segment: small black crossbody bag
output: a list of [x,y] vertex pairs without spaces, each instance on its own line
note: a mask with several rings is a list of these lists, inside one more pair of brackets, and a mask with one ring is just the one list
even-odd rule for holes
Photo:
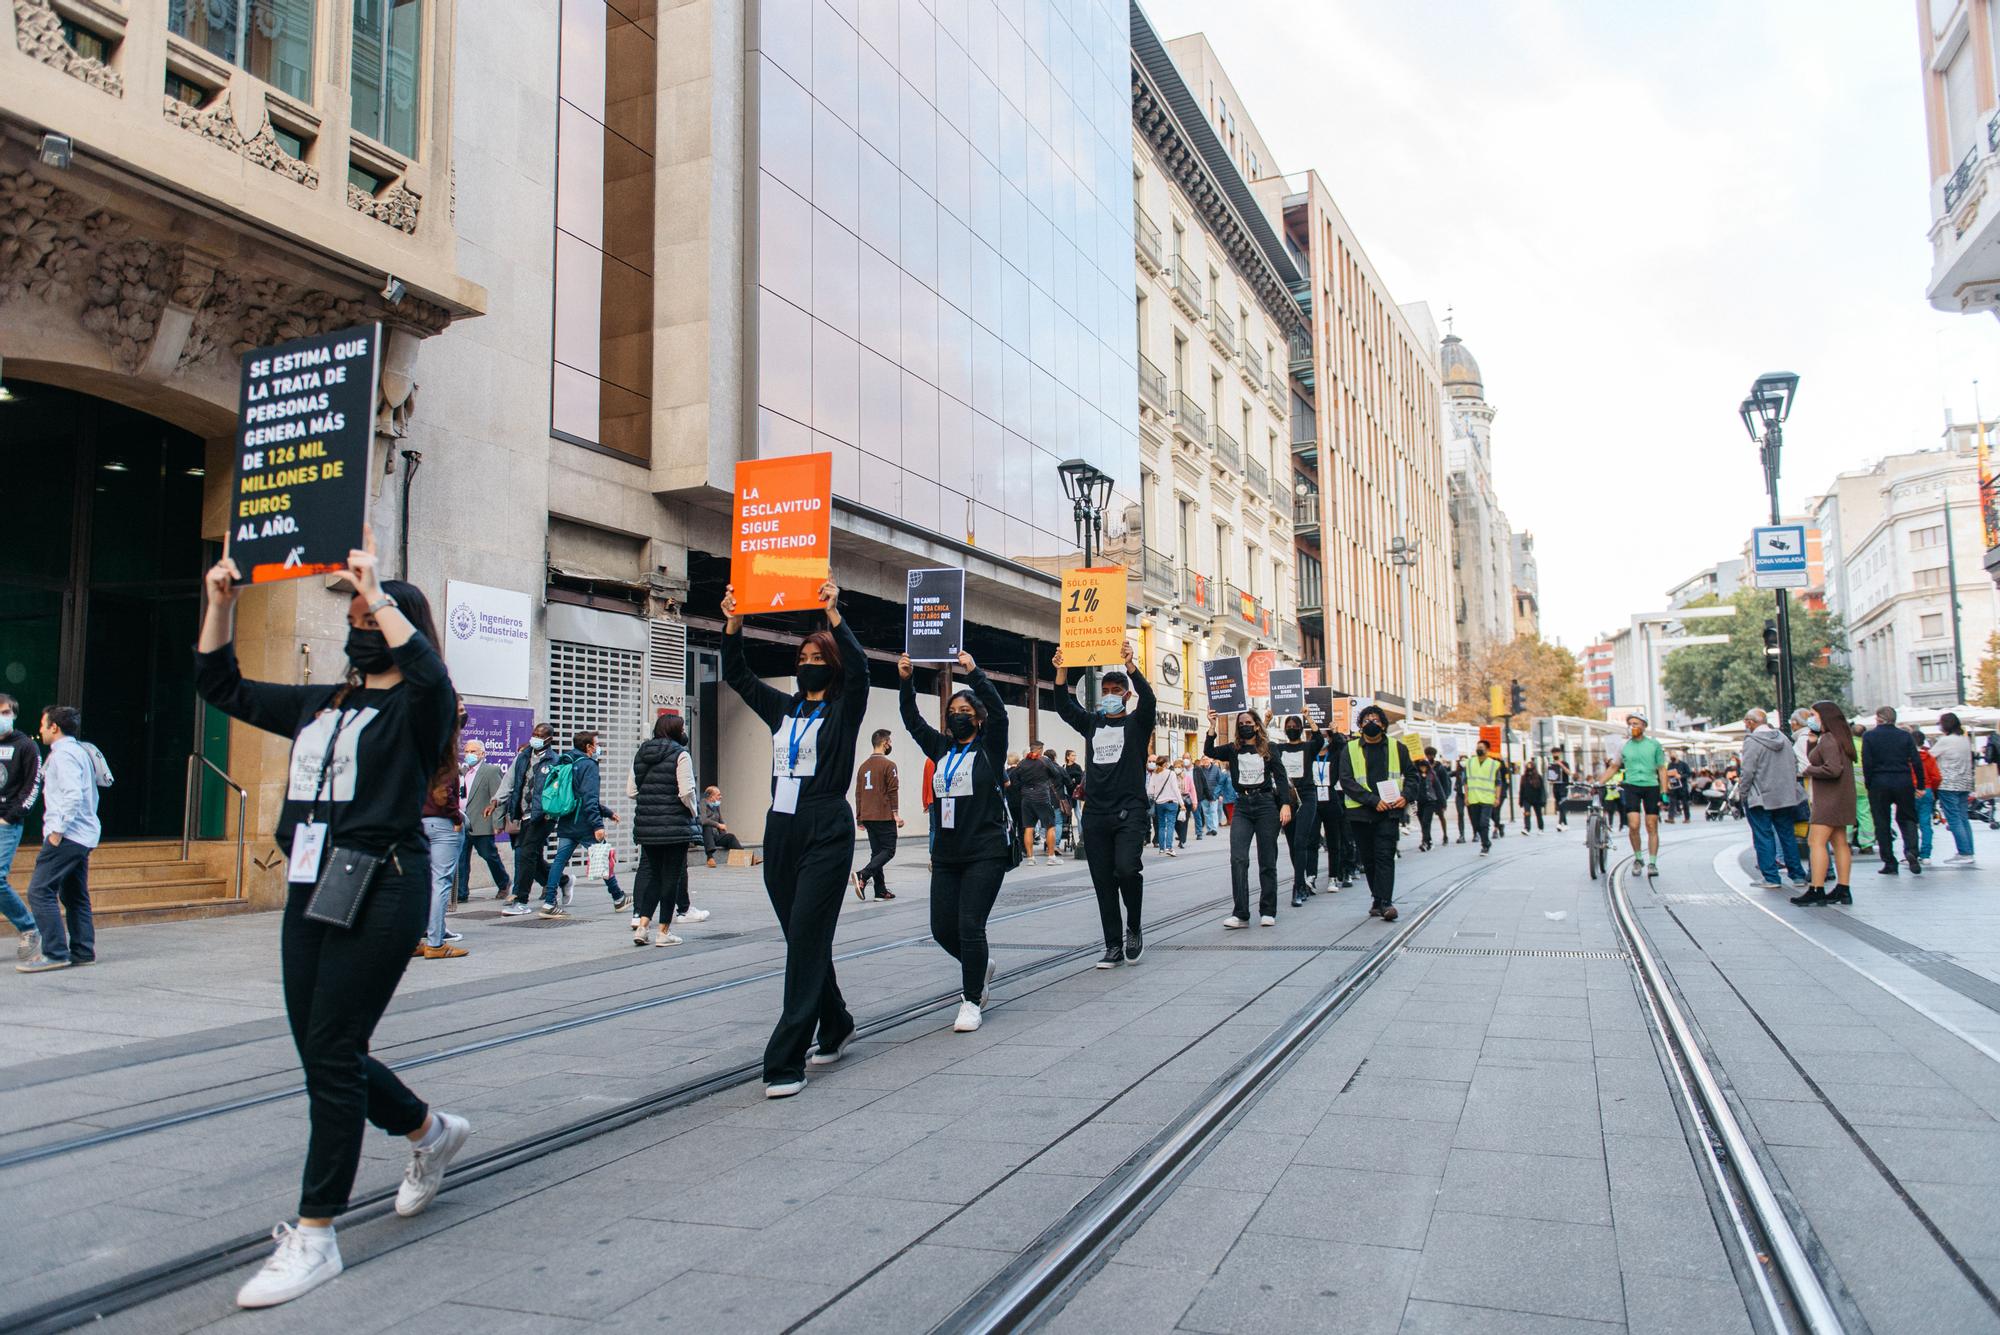
[[[324,849],[319,877],[303,912],[307,919],[350,930],[389,856],[371,853],[334,844],[329,821],[328,848]],[[342,711],[337,716],[317,780],[308,821],[316,824],[320,797],[329,787],[331,765],[340,734],[349,717]]]

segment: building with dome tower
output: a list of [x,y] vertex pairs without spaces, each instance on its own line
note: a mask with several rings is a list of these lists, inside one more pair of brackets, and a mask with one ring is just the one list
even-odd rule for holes
[[1449,428],[1447,457],[1450,479],[1450,513],[1458,654],[1461,660],[1477,659],[1492,647],[1512,641],[1516,627],[1513,534],[1495,488],[1491,439],[1495,408],[1486,398],[1480,366],[1462,339],[1449,331],[1440,342],[1439,355],[1445,414]]

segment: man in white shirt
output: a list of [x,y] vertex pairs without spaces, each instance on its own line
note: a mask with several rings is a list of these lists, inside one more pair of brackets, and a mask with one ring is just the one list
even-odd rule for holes
[[74,706],[49,706],[42,714],[40,737],[49,750],[43,770],[44,840],[37,858],[27,897],[40,936],[41,952],[16,965],[18,973],[41,973],[95,962],[94,929],[87,884],[88,857],[100,839],[97,756],[77,738],[81,714]]

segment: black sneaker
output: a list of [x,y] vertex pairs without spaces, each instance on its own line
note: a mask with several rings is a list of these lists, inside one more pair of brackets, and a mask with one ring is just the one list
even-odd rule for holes
[[1296,893],[1292,896],[1291,903],[1294,908],[1299,908],[1304,906],[1306,902],[1305,894],[1301,893]]
[[1143,939],[1140,930],[1135,927],[1127,930],[1124,943],[1123,956],[1127,963],[1137,963],[1144,951]]
[[1879,868],[1877,874],[1887,876],[1895,876],[1900,874],[1900,869],[1895,863],[1886,863]]
[[1098,969],[1109,969],[1117,966],[1124,962],[1124,952],[1122,947],[1118,945],[1108,945],[1100,959],[1095,966]]
[[1909,863],[1909,869],[1912,875],[1921,875],[1923,872],[1921,861],[1917,859],[1911,859]]
[[1383,916],[1383,906],[1378,903],[1372,904],[1369,911],[1369,916],[1374,917],[1379,917]]
[[622,911],[631,903],[630,896],[624,893],[620,893],[612,898],[612,906],[615,911]]
[[896,895],[885,889],[878,892],[874,897],[877,901],[887,901],[896,899]]

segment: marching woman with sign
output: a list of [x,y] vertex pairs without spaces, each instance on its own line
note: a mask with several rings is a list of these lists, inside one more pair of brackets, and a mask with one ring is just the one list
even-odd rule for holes
[[1215,728],[1219,716],[1211,712],[1204,750],[1209,757],[1226,765],[1238,794],[1235,815],[1230,828],[1233,914],[1222,923],[1226,929],[1241,929],[1249,926],[1248,875],[1250,843],[1254,837],[1258,847],[1260,886],[1259,909],[1262,926],[1275,926],[1277,902],[1277,850],[1280,827],[1290,825],[1297,802],[1294,787],[1255,713],[1247,711],[1235,715],[1234,742],[1217,745]]
[[[1065,688],[1054,695],[1058,715],[1084,738],[1087,746],[1082,823],[1083,844],[1098,904],[1106,948],[1097,969],[1138,962],[1144,950],[1141,923],[1143,904],[1142,851],[1148,831],[1150,809],[1145,784],[1146,752],[1158,713],[1154,693],[1137,666],[1134,647],[1128,640],[1122,647],[1124,670],[1106,672],[1099,683],[1101,694],[1096,712],[1086,713]],[[1066,674],[1064,654],[1059,648],[1052,660],[1055,669]]]
[[1295,817],[1285,828],[1294,874],[1292,907],[1301,907],[1316,891],[1321,796],[1313,779],[1323,751],[1323,734],[1304,717],[1293,714],[1284,721],[1285,742],[1272,744],[1270,750],[1278,755],[1283,768],[1294,789],[1297,800]]
[[842,1058],[856,1027],[836,984],[832,947],[853,852],[854,818],[847,796],[870,687],[865,650],[838,610],[839,587],[830,578],[820,585],[817,596],[831,628],[810,633],[798,647],[796,675],[799,692],[789,696],[765,684],[747,665],[734,585],[726,589],[721,606],[726,619],[722,660],[724,678],[768,727],[773,735],[771,801],[765,836],[764,884],[788,943],[782,1009],[763,1056],[767,1098],[791,1097],[806,1087],[806,1065],[827,1066]]
[[430,1108],[368,1051],[368,1043],[426,926],[429,855],[420,812],[454,730],[455,694],[436,645],[429,604],[418,588],[399,581],[378,582],[372,533],[340,574],[354,591],[348,607],[347,680],[340,684],[297,686],[247,681],[240,672],[231,642],[239,571],[227,555],[205,577],[206,609],[196,653],[197,691],[210,705],[251,726],[292,738],[289,783],[276,828],[277,843],[291,855],[280,940],[284,999],[307,1088],[310,1129],[297,1225],[279,1224],[276,1252],[236,1295],[239,1306],[264,1308],[298,1297],[342,1272],[331,1220],[347,1207],[368,1122],[411,1141],[412,1153],[396,1198],[396,1213],[415,1216],[436,1196],[448,1164],[471,1134],[466,1120]]
[[901,715],[920,751],[933,763],[932,800],[929,806],[932,845],[931,928],[934,939],[961,964],[963,999],[953,1027],[957,1033],[979,1029],[993,972],[985,929],[1005,874],[1023,854],[1014,833],[1002,788],[1008,727],[1003,699],[968,653],[960,652],[956,660],[969,688],[956,691],[947,702],[944,733],[925,723],[918,711],[914,694],[912,661],[906,653],[899,660]]

